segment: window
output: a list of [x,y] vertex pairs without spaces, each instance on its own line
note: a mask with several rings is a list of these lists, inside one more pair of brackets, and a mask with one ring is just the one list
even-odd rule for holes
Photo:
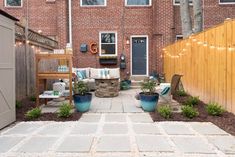
[[183,40],[183,35],[176,35],[176,41],[181,40]]
[[235,0],[219,0],[219,4],[235,4]]
[[151,6],[151,1],[153,0],[126,0],[125,3],[126,6]]
[[22,7],[23,3],[22,5],[22,0],[5,0],[5,7]]
[[[180,0],[173,0],[173,5],[180,5]],[[193,0],[189,0],[189,4],[192,5],[193,4]]]
[[106,6],[106,0],[80,0],[80,6]]
[[99,36],[100,36],[100,40],[99,44],[100,42],[99,48],[100,56],[116,56],[117,54],[117,33],[115,32],[101,32]]

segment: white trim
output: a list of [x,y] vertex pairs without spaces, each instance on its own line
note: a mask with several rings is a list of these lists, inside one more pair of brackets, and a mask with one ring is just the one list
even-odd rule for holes
[[[149,39],[148,35],[131,35],[130,38],[130,66],[131,76],[149,76]],[[132,40],[133,38],[137,38],[140,37],[145,37],[146,39],[146,75],[133,75],[132,72]]]
[[177,37],[183,38],[183,35],[179,34],[177,34],[175,40],[176,41],[178,41]]
[[[117,39],[118,41],[117,35],[117,31],[100,31],[99,34],[99,56],[117,56],[118,52],[118,46],[117,43],[118,45]],[[114,33],[115,35],[115,50],[115,54],[101,54],[101,34],[104,33]],[[108,44],[114,44],[114,43],[105,43]]]
[[128,7],[148,7],[152,6],[152,0],[149,0],[149,4],[147,5],[129,5],[127,4],[127,0],[125,0],[125,6]]
[[[172,0],[174,6],[180,6],[180,3],[176,3],[175,0]],[[191,2],[191,3],[189,2],[189,4],[191,6],[194,4]],[[192,0],[192,1],[194,1]]]
[[84,5],[82,4],[82,0],[80,0],[80,7],[106,7],[107,5],[107,0],[104,0],[104,5]]
[[219,0],[219,5],[231,5],[235,4],[235,0],[234,2],[221,2],[221,0]]
[[7,0],[4,0],[4,7],[9,8],[22,8],[23,6],[23,0],[21,0],[21,6],[13,6],[7,5]]

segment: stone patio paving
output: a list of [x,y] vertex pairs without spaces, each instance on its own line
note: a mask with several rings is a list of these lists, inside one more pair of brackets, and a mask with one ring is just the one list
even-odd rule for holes
[[[106,99],[93,97],[91,111],[82,115],[80,121],[68,122],[22,122],[4,129],[0,131],[0,156],[19,157],[33,157],[37,156],[50,157],[180,157],[184,156],[189,157],[235,157],[235,138],[211,123],[183,122],[153,122],[148,113],[144,113],[141,109],[135,106],[140,103],[133,98],[138,89],[121,92],[119,97]],[[44,107],[44,111],[56,110],[51,107],[58,108],[58,103],[51,106]]]

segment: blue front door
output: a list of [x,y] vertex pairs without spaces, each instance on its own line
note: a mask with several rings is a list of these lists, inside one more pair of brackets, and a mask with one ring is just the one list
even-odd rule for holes
[[147,38],[145,37],[133,37],[132,40],[132,71],[132,75],[147,75]]

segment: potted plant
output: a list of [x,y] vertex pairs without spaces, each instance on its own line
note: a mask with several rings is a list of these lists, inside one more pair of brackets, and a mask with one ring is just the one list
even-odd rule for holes
[[74,87],[74,95],[73,95],[75,107],[77,111],[84,112],[85,112],[89,110],[92,98],[92,94],[87,91],[89,91],[88,89],[88,85],[82,81],[78,81],[76,82],[75,80]]
[[142,92],[140,93],[139,94],[141,103],[141,107],[142,107],[144,111],[149,111],[147,112],[155,111],[156,106],[159,98],[159,94],[155,92],[156,82],[152,80],[148,80],[150,79],[146,80],[141,84],[141,88]]

